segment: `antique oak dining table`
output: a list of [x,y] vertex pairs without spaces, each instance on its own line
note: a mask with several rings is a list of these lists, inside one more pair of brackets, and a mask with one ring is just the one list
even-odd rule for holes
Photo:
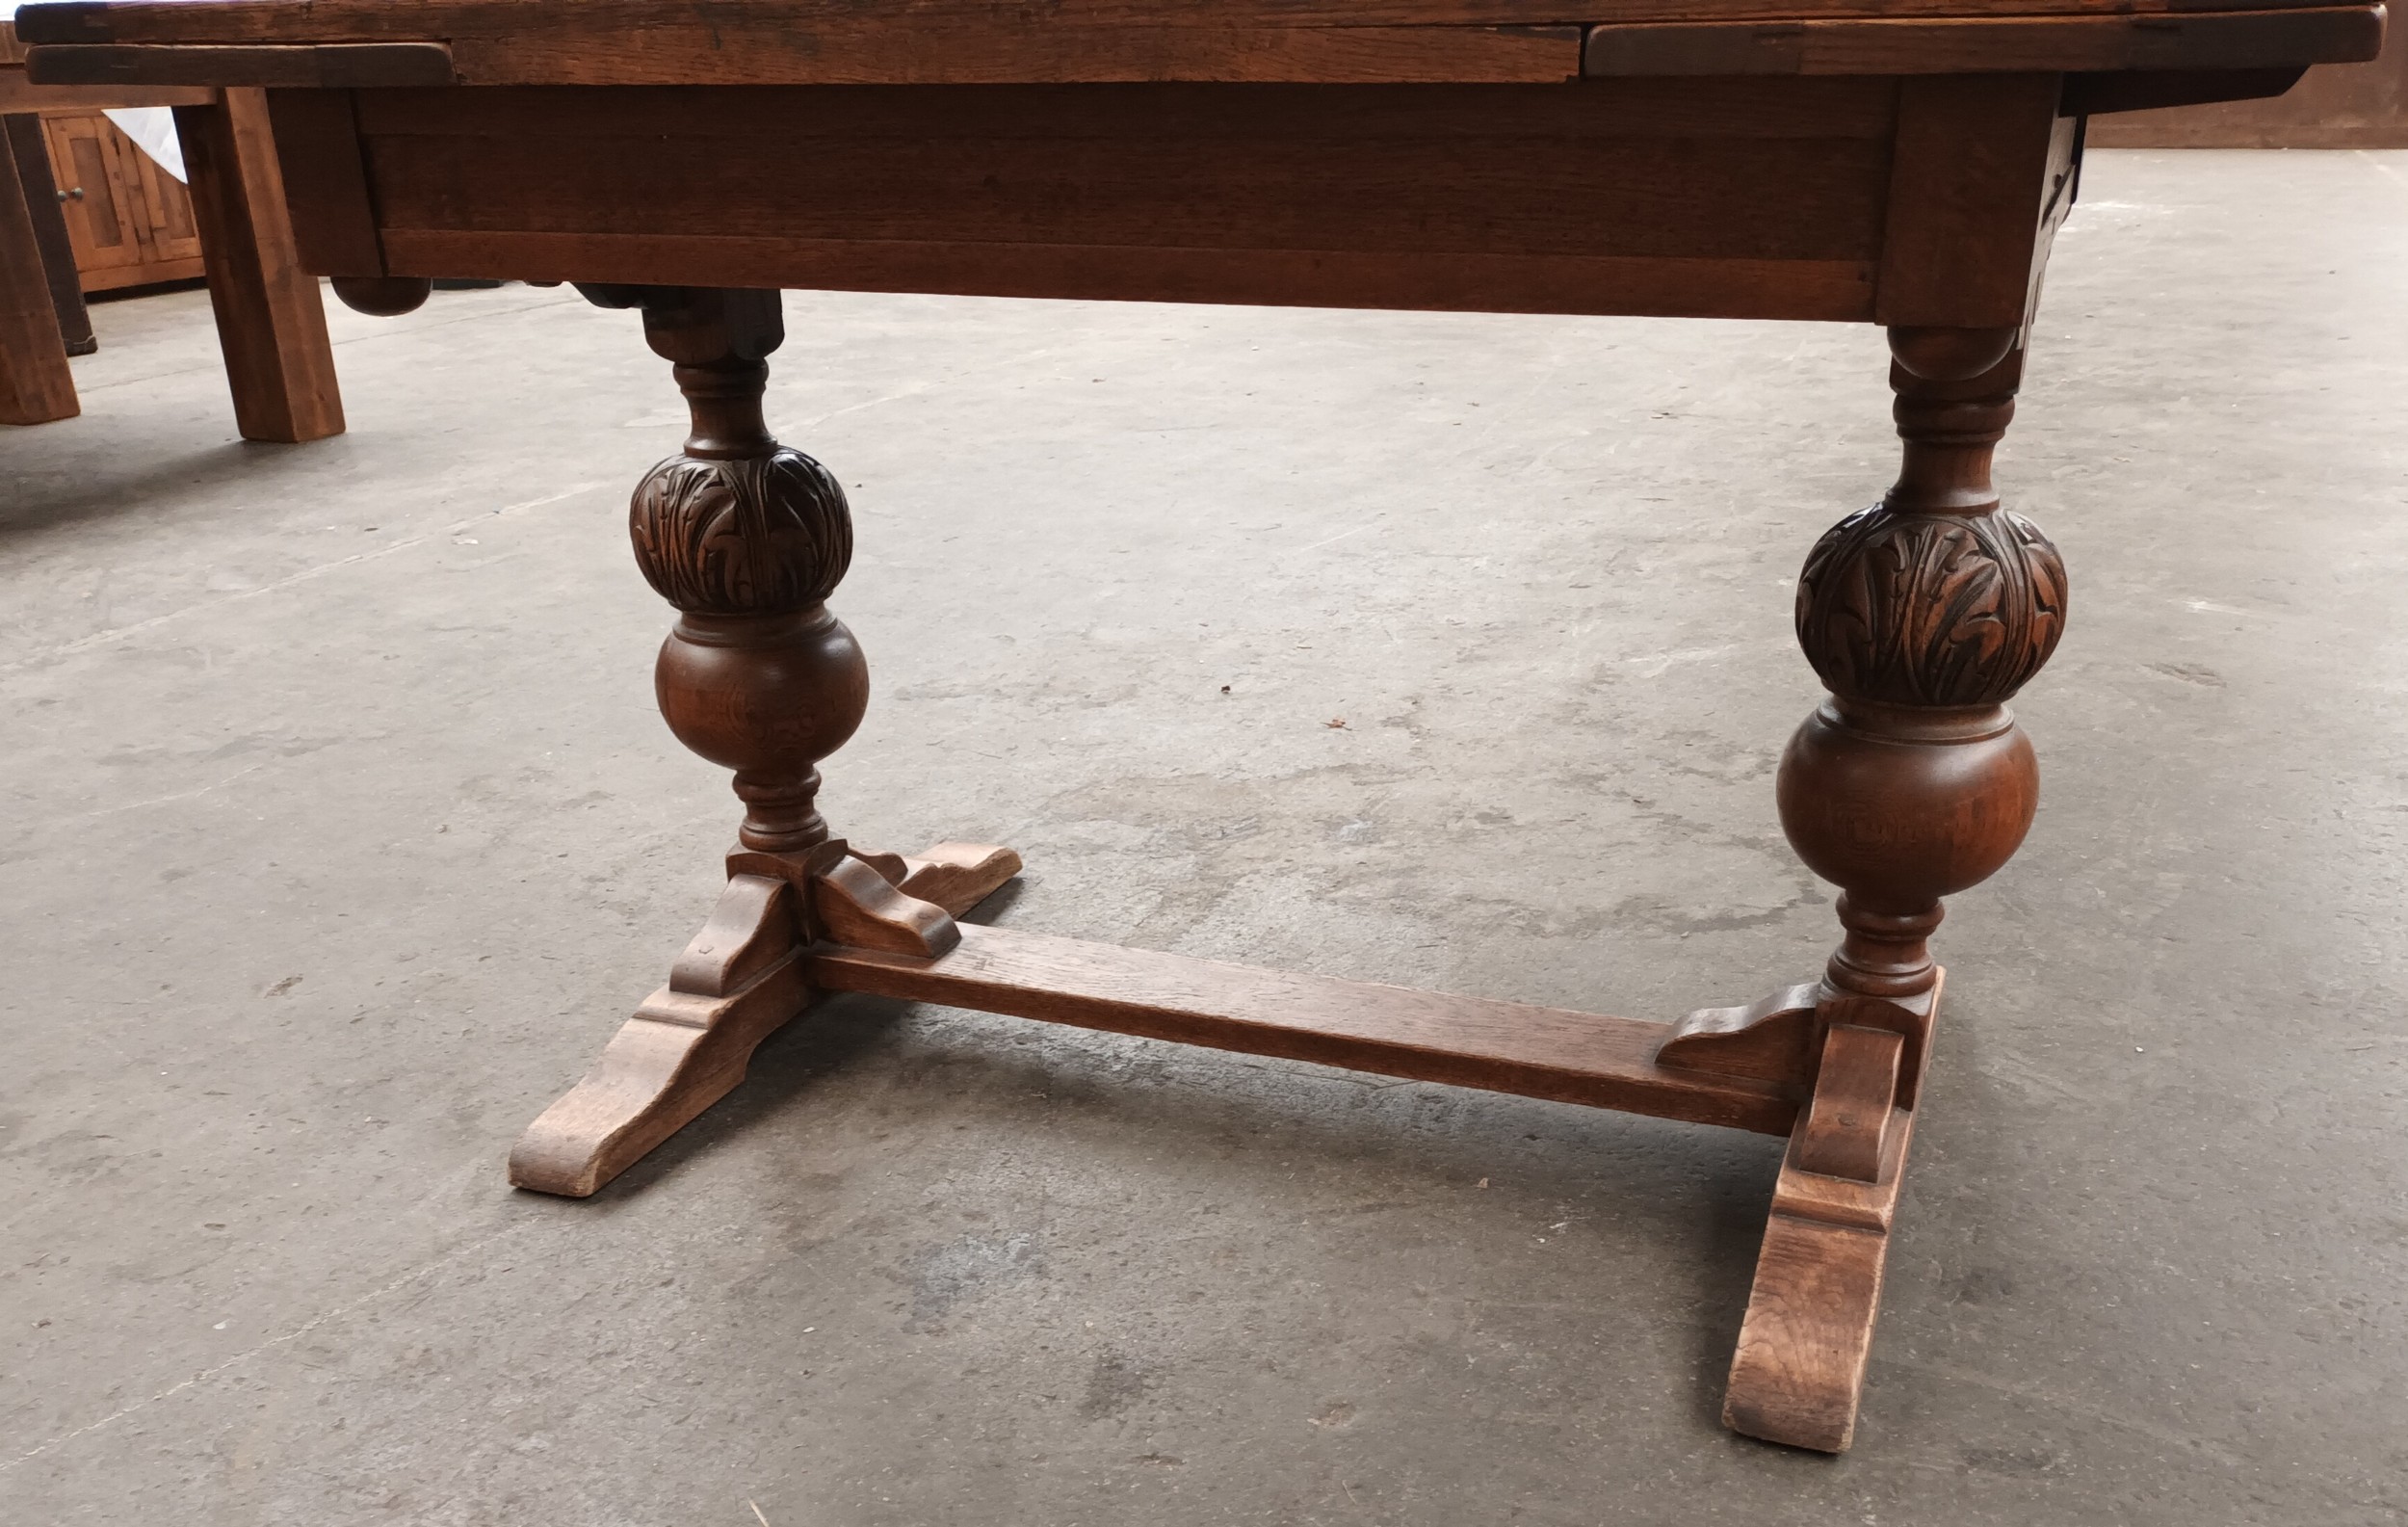
[[[1928,946],[1944,899],[2002,868],[2034,818],[2036,757],[2006,704],[2052,654],[2069,609],[2058,551],[1992,488],[1990,458],[2011,416],[2052,236],[2076,200],[2085,120],[2115,110],[2280,93],[2311,64],[2374,56],[2383,7],[2275,0],[118,0],[30,6],[19,18],[34,82],[264,89],[301,259],[357,309],[405,312],[442,276],[573,282],[599,306],[633,311],[691,407],[692,436],[635,487],[630,524],[640,570],[678,613],[655,668],[661,714],[687,747],[730,771],[744,811],[720,903],[654,994],[512,1150],[510,1181],[548,1194],[589,1196],[741,1082],[754,1047],[826,992],[872,993],[1788,1137],[1723,1408],[1741,1433],[1835,1453],[1849,1446],[1943,981]],[[762,405],[784,288],[1559,314],[1811,320],[1884,326],[1903,460],[1896,484],[1808,550],[1794,592],[1796,636],[1827,693],[1789,742],[1776,777],[1780,819],[1802,861],[1836,887],[1840,941],[1819,973],[1699,972],[1705,992],[1803,974],[1757,1000],[1654,1022],[1342,981],[970,924],[963,916],[1020,869],[1010,849],[948,842],[906,856],[847,841],[814,806],[821,773],[866,714],[865,656],[828,605],[855,549],[846,498],[830,472],[768,433]]]

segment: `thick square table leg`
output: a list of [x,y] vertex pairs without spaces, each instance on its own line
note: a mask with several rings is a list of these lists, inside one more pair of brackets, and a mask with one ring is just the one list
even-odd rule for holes
[[54,312],[69,356],[92,355],[98,349],[82,289],[70,235],[39,115],[22,111],[0,117],[0,150],[11,154],[29,207]]
[[301,268],[263,90],[226,89],[220,104],[174,108],[209,287],[239,430],[249,439],[292,444],[339,434],[345,424],[318,280]]
[[65,343],[47,282],[33,201],[9,143],[0,139],[0,424],[28,425],[73,417],[80,411]]

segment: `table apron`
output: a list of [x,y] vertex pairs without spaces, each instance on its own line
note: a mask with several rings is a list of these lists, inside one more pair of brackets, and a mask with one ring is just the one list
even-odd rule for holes
[[[804,87],[520,87],[272,92],[277,135],[304,264],[321,275],[447,276],[1418,309],[2001,324],[2023,320],[2047,203],[2058,75],[1994,75],[1942,84],[1882,77],[1639,79],[1545,85],[1400,86],[1190,85]],[[1939,282],[1948,318],[1885,316],[1880,291],[1895,250],[1972,240],[1989,251]],[[1928,209],[1942,224],[1919,234],[1913,216]]]

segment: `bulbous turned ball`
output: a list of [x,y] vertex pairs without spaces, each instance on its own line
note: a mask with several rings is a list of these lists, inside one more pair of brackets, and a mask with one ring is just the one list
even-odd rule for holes
[[1794,617],[1800,648],[1832,693],[1845,698],[1930,708],[1997,705],[2011,697],[2048,661],[2064,630],[2068,582],[2056,548],[2029,520],[2002,509],[1964,514],[1912,513],[1876,505],[1838,523],[1811,551],[1798,580]]
[[824,602],[848,569],[853,543],[849,507],[840,486],[818,461],[780,446],[768,454],[725,460],[679,455],[662,461],[641,482],[631,501],[630,529],[639,566],[656,591],[684,612],[713,615],[766,615],[801,610]]
[[1986,879],[2011,858],[2033,820],[2038,801],[2038,764],[2029,741],[2002,706],[1947,712],[1846,716],[1839,705],[1824,704],[1798,729],[1782,757],[1777,777],[1777,805],[1786,834],[1804,863],[1868,911],[1910,915]]
[[656,692],[664,719],[685,746],[715,763],[744,773],[802,774],[849,741],[866,713],[869,696],[868,669],[860,648],[849,629],[822,605],[801,613],[777,617],[719,617],[689,613],[665,640],[656,664]]

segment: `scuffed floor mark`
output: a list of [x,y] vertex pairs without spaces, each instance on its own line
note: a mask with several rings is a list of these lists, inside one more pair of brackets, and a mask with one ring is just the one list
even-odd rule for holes
[[943,1320],[958,1305],[1006,1285],[1043,1274],[1042,1247],[1034,1233],[1016,1232],[1011,1234],[963,1237],[913,1255],[904,1269],[913,1296],[903,1330],[917,1334],[941,1331]]

